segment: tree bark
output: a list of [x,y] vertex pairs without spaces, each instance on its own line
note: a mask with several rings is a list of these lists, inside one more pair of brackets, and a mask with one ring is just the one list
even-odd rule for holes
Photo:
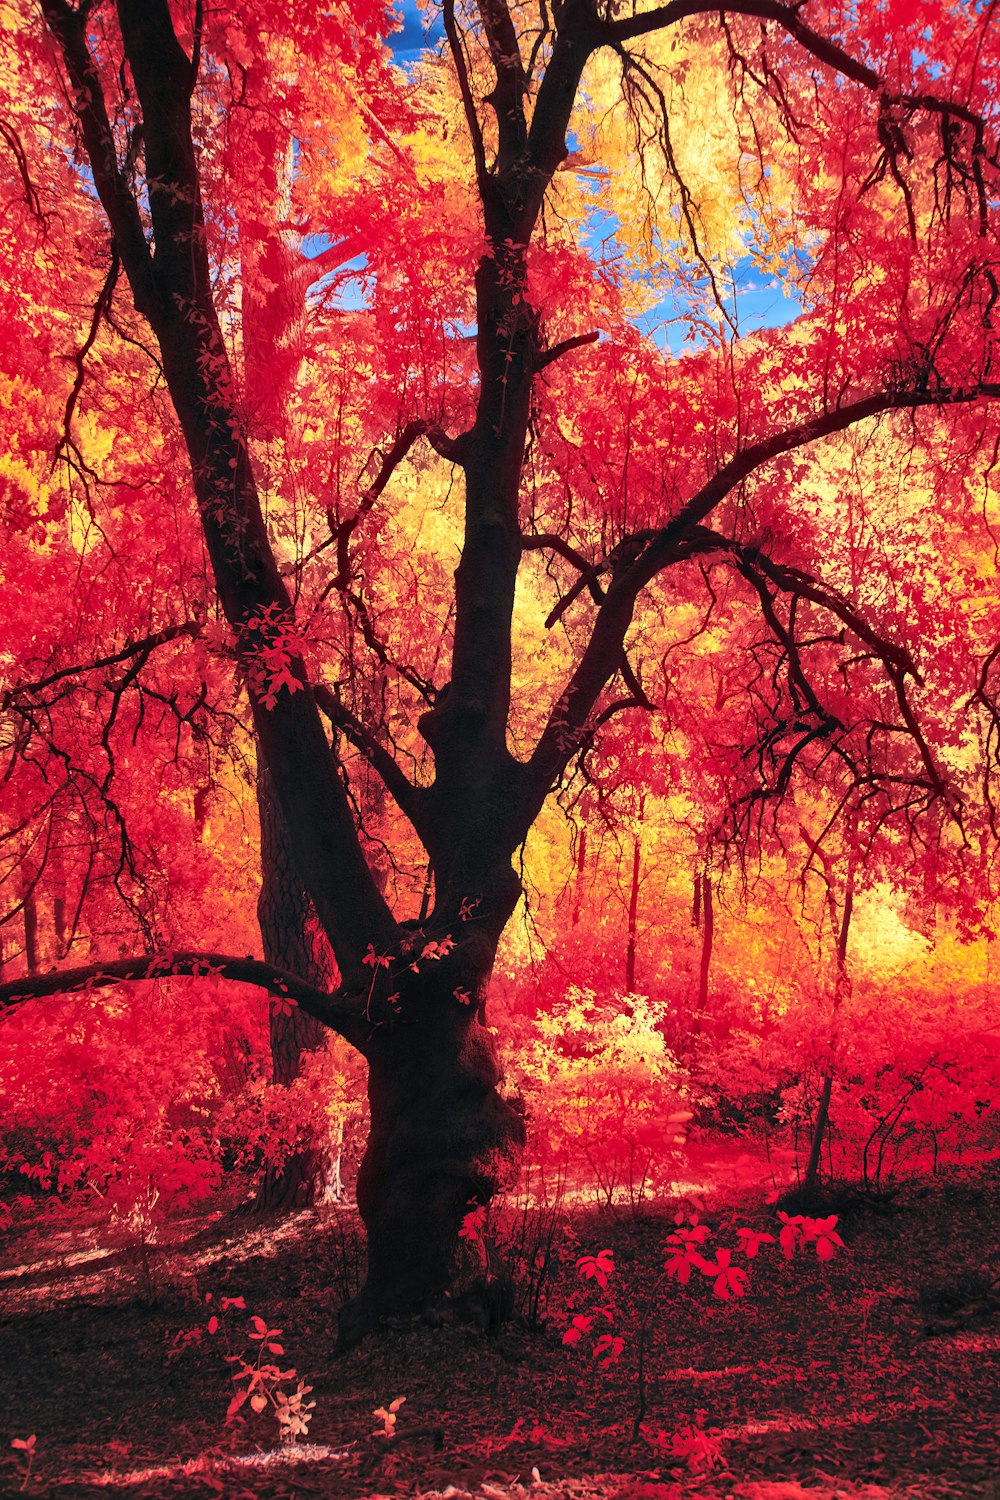
[[393,1018],[375,1028],[368,1052],[371,1129],[357,1184],[357,1200],[368,1238],[368,1275],[362,1294],[340,1312],[341,1345],[353,1344],[386,1315],[411,1313],[441,1301],[451,1281],[459,1250],[461,1220],[474,1204],[485,1204],[516,1176],[525,1140],[524,1114],[497,1091],[501,1075],[494,1038],[479,1017],[489,975],[480,962],[474,970],[454,955],[394,981]]
[[[294,866],[288,833],[265,767],[258,767],[257,792],[260,827],[261,882],[257,908],[265,961],[294,973],[321,989],[329,981],[317,959],[308,928],[312,906]],[[255,1212],[268,1213],[293,1210],[318,1203],[327,1195],[332,1165],[331,1154],[318,1139],[292,1152],[278,1168],[268,1165],[253,1206]],[[324,1046],[329,1036],[328,1029],[297,1007],[290,1011],[271,1005],[268,1019],[273,1082],[286,1087],[301,1074],[304,1057]]]

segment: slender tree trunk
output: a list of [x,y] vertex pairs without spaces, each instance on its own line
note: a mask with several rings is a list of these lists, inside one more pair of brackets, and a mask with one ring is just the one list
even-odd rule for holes
[[48,889],[52,894],[53,932],[57,959],[63,959],[68,951],[70,935],[67,930],[66,877],[60,838],[61,831],[57,826],[55,830],[56,835],[51,848],[46,872]]
[[635,993],[636,981],[637,919],[641,861],[641,843],[637,834],[634,840],[630,897],[628,913],[628,934],[626,956],[626,991],[630,994]]
[[23,900],[23,920],[26,968],[29,975],[38,974],[40,963],[37,902],[34,888],[30,887],[26,890]]
[[[850,927],[852,915],[856,872],[856,856],[853,849],[849,857],[843,906],[840,915],[836,952],[836,968],[830,1048],[831,1058],[823,1079],[813,1131],[808,1162],[803,1180],[803,1189],[808,1193],[815,1192],[818,1183],[823,1141],[828,1126],[834,1069],[833,1055],[837,1041],[840,1009],[849,985],[847,955]],[[831,892],[831,911],[836,910]]]
[[707,869],[695,877],[695,890],[692,920],[694,925],[701,927],[701,941],[698,985],[695,1007],[690,1030],[691,1038],[700,1034],[708,1007],[710,974],[714,940],[714,906],[711,876]]
[[833,1072],[829,1069],[823,1078],[810,1147],[810,1153],[803,1181],[803,1189],[809,1193],[814,1192],[818,1184],[820,1162],[824,1137],[829,1117],[829,1109],[832,1092]]

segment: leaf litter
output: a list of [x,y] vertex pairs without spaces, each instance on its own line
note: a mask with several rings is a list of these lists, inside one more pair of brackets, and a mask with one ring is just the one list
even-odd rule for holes
[[[198,1494],[374,1500],[379,1496],[450,1500],[934,1500],[1000,1500],[1000,1316],[980,1294],[984,1265],[1000,1258],[1000,1179],[995,1163],[904,1189],[887,1216],[857,1207],[841,1224],[846,1248],[832,1261],[755,1262],[745,1298],[717,1301],[708,1284],[681,1287],[661,1275],[674,1204],[629,1215],[568,1206],[540,1327],[509,1324],[491,1335],[475,1322],[406,1320],[346,1354],[336,1355],[331,1242],[354,1226],[345,1210],[304,1212],[270,1229],[218,1217],[177,1225],[145,1268],[119,1254],[97,1269],[93,1257],[56,1275],[49,1249],[67,1247],[66,1228],[39,1222],[6,1235],[14,1274],[0,1280],[0,1362],[5,1414],[0,1433],[0,1488],[16,1491],[24,1478],[24,1457],[8,1445],[37,1433],[32,1470],[22,1492],[61,1500],[109,1489],[143,1500]],[[226,1313],[237,1331],[252,1316],[282,1330],[287,1356],[318,1402],[307,1442],[279,1446],[270,1411],[224,1426],[233,1385],[216,1335],[207,1333],[206,1295],[249,1309]],[[585,1350],[563,1346],[581,1259],[596,1268],[605,1249],[615,1257],[621,1358],[602,1370]],[[767,1228],[764,1204],[727,1197],[711,1200],[707,1216],[721,1229],[751,1222]],[[677,1432],[698,1433],[707,1422],[715,1464],[693,1472],[669,1448]],[[638,1379],[639,1331],[645,1318],[642,1384]]]

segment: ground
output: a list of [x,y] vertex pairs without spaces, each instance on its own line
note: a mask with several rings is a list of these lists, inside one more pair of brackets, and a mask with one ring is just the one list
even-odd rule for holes
[[[663,1241],[673,1229],[677,1201],[614,1211],[563,1201],[548,1215],[533,1207],[510,1219],[507,1231],[537,1265],[552,1252],[546,1281],[521,1276],[520,1319],[490,1331],[486,1310],[470,1295],[460,1315],[403,1324],[345,1354],[336,1355],[334,1306],[356,1277],[357,1222],[350,1208],[306,1212],[267,1226],[216,1212],[170,1224],[152,1247],[87,1215],[33,1217],[5,1234],[0,1295],[0,1492],[83,1497],[104,1486],[140,1500],[191,1495],[286,1497],[463,1496],[544,1500],[821,1500],[829,1497],[1000,1500],[1000,1165],[994,1161],[906,1185],[888,1204],[840,1203],[844,1248],[826,1265],[810,1253],[787,1262],[774,1245],[760,1251],[745,1298],[720,1302],[703,1276],[683,1288],[663,1275]],[[281,1446],[273,1407],[225,1425],[238,1356],[256,1359],[254,1315],[281,1332],[275,1364],[311,1385],[316,1406],[306,1444]],[[761,1193],[719,1189],[704,1205],[704,1217],[724,1244],[739,1226],[778,1228]],[[604,1307],[593,1324],[625,1340],[618,1362],[602,1369],[589,1333],[575,1349],[562,1342],[571,1318]],[[578,1275],[576,1260],[611,1249],[616,1267],[604,1292]],[[714,1465],[693,1470],[673,1444],[686,1430]],[[373,1414],[404,1395],[394,1424]],[[532,1293],[541,1295],[541,1324],[530,1325]],[[34,1455],[9,1444],[35,1435]]]

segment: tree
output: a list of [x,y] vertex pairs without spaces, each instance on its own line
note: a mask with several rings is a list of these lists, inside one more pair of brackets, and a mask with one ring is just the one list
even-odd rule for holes
[[[548,6],[443,1],[444,55],[402,76],[382,45],[394,21],[374,0],[344,12],[291,5],[210,8],[165,0],[38,0],[9,58],[3,132],[22,246],[50,231],[80,268],[41,266],[85,336],[63,418],[62,458],[99,513],[101,476],[71,428],[95,340],[118,371],[153,362],[153,393],[133,421],[148,424],[157,474],[137,454],[135,503],[159,533],[158,504],[180,510],[189,484],[258,754],[277,796],[299,877],[338,963],[339,986],[331,992],[261,962],[175,949],[7,983],[5,1004],[167,970],[259,984],[347,1038],[367,1058],[372,1125],[357,1192],[369,1239],[367,1287],[341,1320],[348,1338],[385,1313],[422,1307],[448,1285],[461,1217],[510,1178],[524,1143],[524,1118],[505,1096],[485,1002],[497,944],[522,894],[515,859],[544,802],[616,715],[648,712],[656,678],[677,718],[675,753],[705,751],[728,792],[717,823],[746,827],[805,777],[837,808],[872,799],[900,838],[969,839],[982,805],[970,733],[996,751],[986,537],[967,494],[978,483],[991,501],[995,374],[998,39],[988,6],[927,4],[856,7],[746,0],[722,11],[688,0],[643,10],[579,0]],[[201,574],[197,543],[179,522],[179,584],[156,589],[138,531],[124,561],[153,604],[148,635],[124,644],[107,610],[116,712],[161,645],[203,637],[206,617],[160,624]],[[417,840],[434,884],[427,909],[391,903],[372,869],[373,830],[358,827],[357,756],[380,778],[403,820],[392,825],[400,863],[418,869]],[[446,552],[424,559],[414,587],[434,629],[415,626],[405,484],[434,491],[461,508],[460,561],[449,584]],[[739,288],[750,269],[773,276],[802,311],[788,326],[744,333]],[[274,378],[259,422],[234,358],[242,310],[248,365],[261,362],[249,310],[273,317]],[[303,523],[276,504],[274,432],[298,420]],[[44,731],[28,691],[7,693],[14,757],[31,758]],[[549,606],[549,651],[540,674],[520,583]],[[119,373],[91,409],[96,425],[126,424],[127,384]],[[686,328],[686,347],[644,335],[636,323],[657,307]],[[337,276],[306,306],[310,235]],[[35,264],[27,255],[11,272],[24,326]],[[361,297],[336,299],[359,250],[368,257]],[[342,476],[353,443],[366,478],[352,498]],[[334,454],[325,473],[308,472],[317,428]],[[291,207],[282,218],[279,161],[291,160]],[[337,157],[354,154],[365,169],[337,176]],[[715,739],[698,715],[709,684]],[[31,393],[63,387],[46,368]],[[178,441],[191,477],[176,475]]]

